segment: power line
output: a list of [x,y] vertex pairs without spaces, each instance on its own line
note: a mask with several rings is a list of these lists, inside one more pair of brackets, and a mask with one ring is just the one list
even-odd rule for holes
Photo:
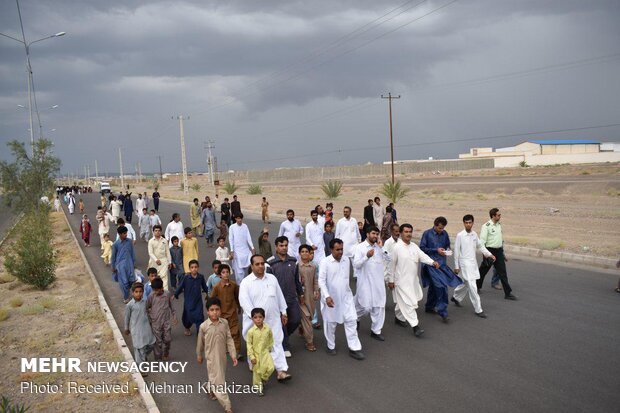
[[[555,133],[570,132],[597,129],[608,128],[620,126],[620,123],[608,124],[571,128],[536,131],[479,137],[469,138],[460,138],[445,140],[436,140],[436,139],[408,144],[395,145],[396,148],[436,145],[463,142],[490,140],[514,137],[520,137]],[[229,163],[230,165],[245,164],[249,164],[289,160],[306,158],[345,152],[357,152],[371,150],[385,149],[389,145],[380,145],[382,146],[364,147],[355,147],[345,150],[339,149],[292,156],[258,160],[245,160],[241,162],[235,162]]]

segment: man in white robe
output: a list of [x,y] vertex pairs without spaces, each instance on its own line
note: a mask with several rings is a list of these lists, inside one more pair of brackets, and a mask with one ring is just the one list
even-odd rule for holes
[[179,240],[179,244],[185,237],[185,235],[183,223],[181,221],[181,217],[179,213],[173,213],[172,217],[172,221],[167,224],[164,235],[164,238],[168,240],[170,249],[172,246],[172,237],[176,236]]
[[313,248],[314,252],[314,257],[313,261],[318,267],[325,256],[325,246],[323,234],[324,234],[324,228],[319,224],[318,219],[318,212],[315,210],[311,211],[311,216],[312,220],[307,224],[305,229],[306,239],[307,244]]
[[120,216],[122,202],[120,201],[116,198],[114,198],[110,203],[111,212],[113,217],[113,221],[116,222]]
[[375,226],[369,226],[366,230],[367,237],[365,241],[356,246],[353,261],[353,265],[357,273],[357,279],[355,300],[358,322],[361,317],[369,314],[371,318],[371,337],[379,341],[386,341],[381,334],[385,319],[386,292],[384,274],[384,262],[388,259],[387,254],[378,244],[380,230]]
[[75,199],[73,195],[74,194],[69,194],[68,205],[68,209],[70,214],[72,214],[74,213],[75,205]]
[[469,214],[463,217],[464,230],[458,233],[455,241],[454,250],[455,273],[463,280],[463,284],[456,287],[451,301],[460,308],[463,298],[468,294],[477,316],[483,318],[487,318],[486,314],[482,310],[480,298],[478,294],[476,282],[480,277],[478,265],[476,257],[476,250],[479,250],[485,257],[490,258],[495,262],[495,256],[487,250],[480,240],[476,232],[472,230],[474,222],[474,217]]
[[357,314],[353,295],[349,285],[349,277],[350,267],[349,260],[343,257],[343,241],[335,237],[330,243],[332,254],[324,259],[320,265],[318,282],[321,293],[321,308],[324,324],[324,333],[327,343],[327,354],[336,355],[335,338],[335,332],[338,324],[344,324],[345,332],[349,349],[349,356],[362,361],[365,357],[362,351],[362,346],[357,333]]
[[136,212],[139,219],[143,214],[143,208],[147,208],[147,204],[145,199],[143,198],[142,194],[138,194],[138,198],[136,201]]
[[232,262],[233,272],[235,276],[236,282],[239,286],[246,275],[250,266],[250,258],[255,252],[248,226],[243,222],[243,214],[241,213],[235,217],[235,223],[230,226],[229,231],[229,235],[230,253],[232,257]]
[[373,213],[375,224],[378,228],[381,228],[383,224],[383,219],[385,215],[385,208],[381,206],[381,201],[379,197],[375,197],[374,199],[373,208]]
[[104,206],[103,208],[99,209],[96,216],[96,220],[98,221],[98,231],[100,238],[101,245],[103,245],[103,237],[105,234],[109,234],[110,228],[110,224],[113,220],[112,216]]
[[413,228],[410,224],[404,224],[400,226],[400,239],[393,248],[388,275],[388,287],[393,290],[393,295],[396,303],[401,313],[401,317],[397,317],[395,321],[399,325],[404,327],[408,324],[413,327],[413,332],[416,337],[421,337],[425,331],[418,324],[418,320],[416,310],[418,306],[418,302],[423,298],[423,291],[420,282],[418,265],[420,261],[426,264],[439,268],[440,265],[425,254],[416,244],[412,242]]
[[[135,245],[137,240],[136,232],[133,228],[130,223],[126,223],[124,219],[120,217],[117,221],[117,226],[120,227],[122,226],[127,228],[127,236],[126,238],[131,240],[133,245]],[[119,239],[119,234],[117,233],[116,241],[117,240]]]
[[345,205],[343,212],[344,217],[337,222],[335,233],[335,237],[343,241],[344,245],[344,255],[349,261],[352,260],[354,248],[361,242],[361,236],[358,225],[357,220],[351,216],[351,208]]
[[156,224],[153,228],[154,236],[148,241],[149,267],[153,267],[157,269],[158,276],[162,279],[164,290],[168,292],[168,276],[170,265],[172,262],[168,242],[161,234],[161,226]]
[[[391,260],[393,249],[400,237],[400,228],[398,224],[392,224],[390,229],[391,235],[383,244],[383,250],[387,257],[384,261],[384,277],[387,283],[388,278],[388,274]],[[395,321],[398,325],[398,319],[403,319],[402,313],[400,311],[398,304],[395,304]],[[393,299],[395,303],[396,303],[396,299],[394,295],[394,290],[392,290]]]
[[[247,334],[250,328],[254,325],[251,316],[252,308],[262,308],[265,312],[265,323],[270,326],[273,336],[273,345],[271,353],[277,373],[277,379],[281,382],[290,379],[291,375],[287,373],[288,367],[282,344],[284,336],[283,329],[279,326],[287,324],[287,306],[284,296],[277,280],[273,275],[265,272],[265,259],[259,255],[253,255],[251,259],[252,273],[243,279],[239,285],[239,302],[243,311],[242,332],[243,337],[247,340]],[[247,357],[251,368],[251,357]]]
[[300,220],[295,219],[295,214],[293,210],[289,209],[286,214],[287,216],[287,220],[281,223],[279,231],[278,236],[285,236],[289,239],[288,246],[288,255],[294,257],[299,261],[299,254],[298,250],[301,244],[301,236],[304,232],[303,227],[299,221]]

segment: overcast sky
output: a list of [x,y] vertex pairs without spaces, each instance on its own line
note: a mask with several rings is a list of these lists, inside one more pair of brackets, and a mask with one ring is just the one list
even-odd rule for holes
[[[158,170],[157,156],[162,155],[164,171],[180,170],[179,122],[171,117],[186,114],[185,132],[189,170],[206,169],[204,140],[213,139],[220,170],[365,163],[389,160],[388,105],[380,96],[389,92],[402,98],[393,102],[395,159],[453,158],[475,146],[511,146],[533,136],[491,137],[531,132],[620,124],[620,3],[616,0],[482,0],[384,1],[380,0],[246,1],[21,0],[26,39],[30,41],[64,30],[68,35],[39,42],[31,47],[31,59],[44,133],[53,140],[65,172],[79,172],[98,161],[100,171],[118,172],[118,146],[122,147],[125,171],[133,172],[137,160],[145,172]],[[23,45],[0,36],[0,157],[6,158],[6,141],[17,139],[29,142],[27,111],[16,106],[28,104]],[[546,139],[590,138],[605,141],[620,141],[620,126],[534,136]],[[16,37],[21,36],[15,1],[0,1],[0,32]]]

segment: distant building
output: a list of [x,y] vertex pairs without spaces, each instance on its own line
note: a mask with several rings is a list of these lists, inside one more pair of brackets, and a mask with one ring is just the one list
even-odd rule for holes
[[573,164],[609,162],[620,162],[620,143],[603,143],[592,140],[534,140],[524,142],[513,147],[493,149],[489,147],[477,148],[471,148],[469,154],[460,154],[458,159],[477,159],[490,158],[494,159],[495,167],[513,167],[518,166],[523,162],[530,166],[541,165],[549,165],[569,163]]

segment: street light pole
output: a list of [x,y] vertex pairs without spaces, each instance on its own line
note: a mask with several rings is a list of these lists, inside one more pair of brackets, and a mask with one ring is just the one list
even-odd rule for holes
[[26,57],[26,68],[28,76],[28,87],[29,109],[29,120],[32,154],[34,157],[34,146],[35,142],[34,138],[33,121],[33,114],[32,110],[33,102],[33,98],[32,70],[29,50],[31,45],[38,42],[55,37],[65,36],[66,32],[60,32],[28,43],[26,40],[23,25],[19,3],[19,0],[16,1],[22,36],[21,40],[6,34],[0,33],[0,35],[18,42],[24,45]]

